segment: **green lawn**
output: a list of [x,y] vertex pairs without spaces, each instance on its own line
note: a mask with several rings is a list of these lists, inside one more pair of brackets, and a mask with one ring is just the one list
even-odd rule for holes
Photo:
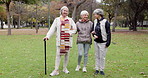
[[[94,57],[94,45],[92,45],[90,50],[89,53],[89,59],[87,68],[88,72],[86,73],[81,72],[83,71],[75,72],[75,68],[77,64],[77,54],[76,35],[74,38],[74,42],[72,50],[71,48],[70,58],[69,62],[68,67],[70,74],[65,74],[61,71],[60,71],[60,75],[52,77],[55,78],[99,78],[144,78],[148,77],[148,34],[146,33],[140,33],[136,34],[132,33],[113,33],[112,36],[112,43],[108,50],[108,52],[106,58],[106,67],[105,71],[106,75],[104,76],[99,76],[101,75],[94,76],[93,74],[95,70],[94,69],[95,62]],[[51,73],[54,68],[55,55],[56,51],[55,42],[55,36],[54,36],[48,41],[47,48],[47,59],[48,75],[44,75],[44,57],[43,46],[43,42],[42,37],[43,39],[44,35],[19,35],[5,36],[0,35],[0,78],[49,78],[49,74]],[[61,62],[60,69],[61,70],[62,70],[63,61],[63,57]],[[139,74],[141,73],[145,73],[143,75]],[[83,61],[82,64],[80,65],[83,65]]]
[[[122,27],[118,26],[114,29],[124,29],[129,30],[129,27]],[[148,27],[137,27],[137,30],[147,30],[148,28]],[[111,28],[112,28],[112,27],[111,26]]]

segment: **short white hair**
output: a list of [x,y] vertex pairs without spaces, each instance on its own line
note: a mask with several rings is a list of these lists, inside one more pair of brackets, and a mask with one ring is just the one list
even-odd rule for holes
[[63,6],[60,10],[60,16],[62,14],[62,10],[66,8],[67,9],[69,10],[67,6]]
[[81,11],[80,15],[84,15],[85,14],[89,15],[88,11],[84,10],[82,11]]
[[99,9],[94,10],[93,14],[102,15],[103,16],[104,15],[104,11],[103,10],[99,8]]

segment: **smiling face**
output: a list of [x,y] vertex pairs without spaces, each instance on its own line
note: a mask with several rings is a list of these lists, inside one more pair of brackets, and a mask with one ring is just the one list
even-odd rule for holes
[[81,14],[81,18],[84,20],[87,20],[88,18],[88,14],[84,14],[82,16]]
[[102,17],[100,15],[95,13],[94,16],[96,19],[100,19]]
[[68,16],[69,12],[68,8],[64,8],[61,12],[61,15],[64,17]]

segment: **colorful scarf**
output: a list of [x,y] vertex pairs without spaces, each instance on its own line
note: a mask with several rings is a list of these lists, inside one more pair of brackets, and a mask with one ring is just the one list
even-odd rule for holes
[[68,19],[64,20],[61,18],[61,22],[60,33],[60,55],[65,55],[68,51],[69,53],[70,43],[70,33],[69,35],[70,27],[69,20]]

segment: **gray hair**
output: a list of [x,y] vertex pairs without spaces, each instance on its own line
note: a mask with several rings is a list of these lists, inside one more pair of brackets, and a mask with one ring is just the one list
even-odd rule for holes
[[99,8],[99,9],[94,10],[93,14],[102,15],[103,16],[104,15],[104,11],[103,10]]
[[60,10],[60,16],[62,14],[62,10],[66,8],[67,9],[69,10],[67,6],[63,6]]
[[80,15],[88,14],[89,16],[89,14],[86,10],[82,10],[84,11],[81,11]]

